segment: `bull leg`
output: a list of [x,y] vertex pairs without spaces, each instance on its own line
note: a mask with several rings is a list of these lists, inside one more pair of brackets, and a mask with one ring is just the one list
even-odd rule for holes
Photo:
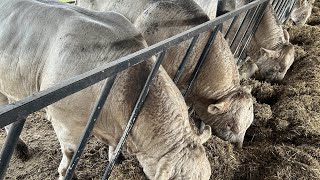
[[[70,119],[69,124],[62,112],[60,115],[60,111],[55,111],[55,109],[48,107],[47,110],[47,116],[48,120],[50,120],[58,139],[61,147],[62,157],[62,159],[58,168],[59,178],[59,180],[63,180],[65,177],[68,168],[71,162],[72,157],[76,149],[81,137],[84,127],[80,126],[76,126]],[[73,179],[77,179],[74,173],[73,178]]]
[[[71,149],[70,146],[66,145],[61,145],[61,150],[63,155],[62,159],[58,168],[59,176],[59,180],[63,180],[66,174],[67,169],[71,162],[72,157],[75,151],[72,147]],[[74,174],[72,179],[77,179],[75,174]]]
[[[61,147],[61,151],[63,156],[62,159],[58,168],[59,178],[61,180],[63,180],[66,174],[68,168],[71,162],[72,157],[75,151],[76,151],[77,145],[79,142],[79,140],[81,135],[80,133],[76,134],[65,129],[57,129],[56,126],[53,125],[56,133],[58,137]],[[73,179],[76,179],[75,173],[73,176]]]
[[[15,154],[19,159],[26,160],[30,157],[30,153],[29,152],[28,147],[24,141],[19,137],[15,150]],[[9,103],[9,101],[7,97],[1,93],[0,94],[0,107],[4,105],[10,104]],[[11,123],[10,125],[5,126],[6,133],[8,134],[11,127]]]

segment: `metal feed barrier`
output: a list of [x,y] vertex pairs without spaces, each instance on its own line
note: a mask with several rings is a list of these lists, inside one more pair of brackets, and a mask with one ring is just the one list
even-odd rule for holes
[[[201,67],[215,39],[217,33],[223,26],[226,21],[231,21],[230,25],[224,36],[232,40],[229,47],[234,47],[235,57],[241,57],[245,49],[248,45],[262,18],[265,9],[269,0],[256,0],[238,9],[220,16],[213,20],[204,23],[184,32],[141,50],[127,56],[123,57],[108,64],[67,80],[55,86],[43,91],[35,93],[31,96],[17,102],[4,106],[0,110],[0,127],[2,128],[7,125],[12,124],[1,151],[0,160],[0,179],[4,178],[8,165],[24,125],[26,117],[31,114],[70,95],[108,78],[90,115],[87,125],[77,149],[73,156],[72,161],[67,171],[65,179],[71,179],[74,173],[75,168],[90,136],[95,123],[112,87],[115,78],[118,73],[135,65],[154,55],[160,53],[156,63],[153,67],[136,102],[136,103],[123,134],[115,150],[113,157],[109,161],[102,179],[108,179],[129,133],[135,122],[143,105],[143,103],[148,94],[150,85],[159,68],[167,49],[191,38],[193,38],[187,50],[180,66],[173,80],[177,84],[186,63],[200,34],[211,30],[211,34],[193,73],[187,91],[183,93],[186,96],[201,69]],[[279,17],[284,17],[285,13],[284,11],[288,9],[292,11],[293,4],[293,0],[288,0],[280,1],[274,0],[273,4]],[[234,27],[236,20],[240,18],[242,14],[245,14],[240,26],[238,28],[236,33],[233,37],[229,37],[230,29]],[[238,44],[234,43],[236,38],[241,38]]]

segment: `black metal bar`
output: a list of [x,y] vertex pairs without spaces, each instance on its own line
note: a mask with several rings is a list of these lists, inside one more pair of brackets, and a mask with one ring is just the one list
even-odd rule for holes
[[230,48],[232,51],[235,42],[239,35],[241,31],[241,29],[246,21],[246,20],[249,16],[251,12],[251,9],[247,11],[245,17],[243,18],[241,23],[236,32],[236,33],[233,38],[230,44]]
[[153,67],[140,94],[140,95],[136,103],[127,125],[121,138],[117,146],[113,155],[112,159],[110,160],[102,179],[104,180],[109,178],[112,170],[118,157],[123,146],[126,141],[127,138],[138,116],[146,98],[148,94],[150,86],[154,78],[157,73],[160,66],[163,60],[165,55],[165,51],[162,51],[157,61]]
[[2,147],[1,151],[0,160],[0,179],[3,179],[6,173],[6,171],[13,153],[18,141],[19,137],[21,133],[25,122],[25,118],[23,118],[18,121],[14,122],[11,126],[6,138],[5,142]]
[[121,58],[112,62],[70,79],[62,82],[59,84],[53,87],[43,91],[34,93],[35,94],[13,104],[10,104],[0,109],[0,127],[3,127],[16,121],[20,117],[24,117],[49,105],[65,97],[77,92],[102,80],[114,74],[124,70],[143,61],[144,59],[169,48],[181,42],[211,29],[215,26],[222,23],[227,20],[260,4],[269,0],[256,0],[236,10],[218,17],[213,20],[204,23],[172,37],[136,52]]
[[297,3],[297,0],[293,0],[289,10],[285,21],[283,22],[285,23],[289,20],[292,12],[296,3]]
[[205,44],[204,50],[203,50],[198,62],[195,68],[195,69],[192,74],[191,79],[188,86],[186,90],[183,94],[184,97],[186,97],[194,82],[197,77],[202,66],[208,54],[210,49],[214,42],[216,36],[220,28],[221,24],[217,26],[216,26],[212,33],[211,34],[208,40],[206,46]]
[[275,13],[277,9],[279,9],[280,6],[282,1],[280,0],[278,0],[273,7],[274,7]]
[[228,39],[228,37],[231,31],[237,20],[239,16],[240,15],[238,15],[234,17],[226,33],[224,37],[226,39]]
[[290,0],[286,0],[285,3],[284,8],[280,13],[278,18],[279,22],[282,22],[280,23],[285,22],[283,20],[284,16],[288,10],[289,6],[289,4]]
[[286,0],[282,0],[281,6],[280,7],[276,13],[278,18],[279,17],[280,17],[281,12],[283,11],[286,3]]
[[234,50],[234,55],[237,55],[239,50],[240,50],[240,48],[242,45],[245,38],[247,38],[247,34],[249,29],[251,28],[253,23],[257,16],[259,8],[260,8],[260,4],[259,6],[257,6],[253,14],[254,15],[250,15],[251,17],[251,18],[245,29],[244,33],[243,33],[241,38],[237,46],[235,52]]
[[272,6],[275,7],[276,7],[279,2],[279,0],[273,0],[272,2]]
[[181,63],[180,64],[178,69],[175,75],[173,80],[176,84],[179,80],[184,70],[186,64],[189,59],[189,58],[194,46],[198,39],[199,35],[195,36],[189,46],[189,48],[188,48],[186,53]]
[[277,17],[279,17],[280,12],[282,12],[285,4],[285,0],[282,0],[280,5],[278,9],[277,8],[276,13]]
[[80,143],[77,148],[77,150],[73,155],[71,162],[68,168],[66,173],[65,180],[71,180],[73,176],[76,166],[85,147],[87,143],[90,138],[91,133],[97,120],[100,113],[104,105],[109,94],[116,77],[116,75],[113,75],[105,82],[98,99],[90,116],[83,135],[81,139]]
[[269,2],[265,2],[261,7],[260,13],[252,30],[244,46],[242,49],[242,50],[238,57],[240,57],[238,63],[237,61],[238,66],[241,62],[240,63],[240,58],[241,58],[245,50],[251,41],[252,38],[255,33],[259,27],[260,24],[263,18],[266,7],[267,9],[268,3]]

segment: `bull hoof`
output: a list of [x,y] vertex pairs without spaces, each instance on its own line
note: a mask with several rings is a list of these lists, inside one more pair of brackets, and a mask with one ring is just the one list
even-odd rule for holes
[[28,160],[31,156],[31,154],[29,152],[28,146],[23,142],[18,142],[15,150],[15,155],[17,158],[23,160],[21,161],[25,161]]

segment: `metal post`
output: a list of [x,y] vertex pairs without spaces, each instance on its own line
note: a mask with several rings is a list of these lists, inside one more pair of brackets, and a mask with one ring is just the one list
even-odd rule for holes
[[90,117],[86,126],[85,131],[77,148],[77,150],[73,155],[71,162],[68,168],[66,173],[65,180],[71,180],[73,176],[76,166],[79,161],[81,155],[87,143],[90,138],[91,133],[97,120],[102,109],[109,94],[116,77],[116,74],[107,79],[102,88],[101,92],[92,112],[91,113]]
[[288,10],[289,7],[290,9],[289,4],[289,2],[291,1],[287,0],[286,1],[284,5],[284,9],[279,13],[279,17],[278,18],[279,22],[281,22],[281,23],[285,21],[283,19],[285,15]]
[[205,47],[194,70],[191,77],[191,81],[190,81],[188,86],[186,90],[183,94],[184,97],[186,97],[195,80],[197,77],[202,66],[204,61],[206,58],[213,43],[218,32],[220,28],[221,24],[217,25],[211,34]]
[[112,170],[118,157],[123,146],[136,120],[144,103],[145,99],[148,94],[150,87],[151,83],[156,75],[165,55],[165,51],[162,51],[156,63],[153,67],[150,74],[149,75],[144,86],[136,103],[127,125],[121,138],[116,148],[112,158],[109,162],[109,163],[104,174],[102,178],[104,180],[109,178]]
[[281,13],[284,7],[285,2],[286,1],[282,0],[281,3],[277,9],[275,11],[278,18],[280,13],[280,11]]
[[229,33],[230,35],[231,30],[236,22],[239,16],[240,15],[238,15],[234,17],[226,33],[224,37],[226,39],[228,39]]
[[230,44],[230,49],[232,50],[233,48],[233,44],[234,46],[235,41],[240,33],[241,29],[246,21],[246,20],[249,16],[251,12],[251,9],[247,11],[245,17],[243,18],[241,23],[239,27],[236,32],[236,33],[233,38]]
[[22,119],[13,123],[12,124],[8,133],[4,144],[1,151],[0,160],[0,179],[2,179],[5,177],[6,171],[13,153],[18,141],[19,137],[21,133],[25,122],[25,118]]
[[189,59],[190,55],[197,40],[199,36],[200,35],[198,35],[194,37],[191,43],[188,48],[186,53],[177,71],[173,80],[175,84],[176,83],[177,84],[184,70],[186,64]]
[[[261,7],[260,13],[252,30],[244,46],[238,57],[240,57],[242,57],[242,55],[249,44],[250,43],[253,36],[257,30],[263,18],[265,10],[268,5],[268,2],[265,2]],[[240,60],[236,63],[239,65],[240,63],[241,65],[240,58],[238,59]]]
[[244,39],[248,37],[247,36],[248,31],[251,27],[254,21],[255,20],[256,20],[257,15],[259,11],[258,11],[260,7],[260,6],[261,5],[257,6],[248,24],[247,23],[247,27],[246,27],[244,32],[242,36],[236,49],[234,53],[234,55],[238,54],[238,50],[239,51],[241,46],[242,46]]
[[272,3],[272,5],[275,11],[276,13],[276,11],[279,7],[281,3],[281,0],[275,0],[276,2],[277,3]]
[[289,20],[294,7],[297,2],[297,0],[292,0],[291,6],[290,6],[285,22],[284,20],[284,24]]
[[272,6],[275,7],[276,7],[279,2],[279,0],[273,0],[272,2]]

